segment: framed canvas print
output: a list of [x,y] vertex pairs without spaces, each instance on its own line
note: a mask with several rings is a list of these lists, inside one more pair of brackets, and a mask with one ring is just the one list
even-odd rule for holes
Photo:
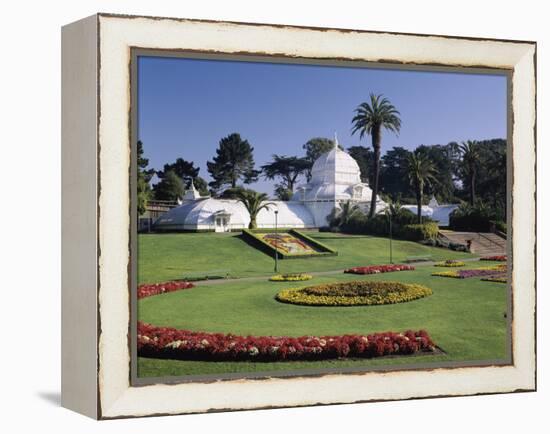
[[535,219],[536,43],[530,42],[99,14],[65,26],[62,32],[63,249],[62,328],[62,404],[96,419],[529,391],[536,390],[535,287],[536,224]]

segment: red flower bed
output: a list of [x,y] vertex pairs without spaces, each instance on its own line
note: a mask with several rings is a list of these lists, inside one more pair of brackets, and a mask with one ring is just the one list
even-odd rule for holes
[[390,264],[388,265],[379,265],[359,267],[355,267],[345,270],[344,273],[361,274],[372,274],[392,272],[399,271],[406,271],[415,270],[415,267],[409,265],[401,264]]
[[498,255],[494,256],[489,256],[481,257],[480,260],[485,261],[500,261],[504,262],[507,261],[507,256],[505,255]]
[[371,334],[366,336],[361,335],[285,337],[263,336],[238,336],[229,334],[196,332],[165,327],[160,327],[138,322],[137,349],[140,356],[147,357],[192,360],[222,361],[227,360],[244,360],[265,361],[333,359],[345,357],[354,357],[369,358],[390,355],[403,355],[421,352],[433,352],[436,347],[426,331],[407,331],[403,333],[388,332]]
[[191,283],[186,281],[170,281],[166,282],[151,284],[143,284],[138,286],[137,293],[137,298],[139,299],[168,292],[171,292],[183,289],[193,288],[195,286]]

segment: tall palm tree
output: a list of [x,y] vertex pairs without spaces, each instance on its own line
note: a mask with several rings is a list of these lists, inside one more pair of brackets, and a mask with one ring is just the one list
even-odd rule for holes
[[422,223],[422,217],[421,210],[423,199],[423,195],[425,186],[430,185],[436,181],[436,170],[433,162],[420,152],[413,152],[409,154],[407,162],[407,171],[410,184],[415,193],[417,204],[417,217],[418,223]]
[[476,192],[475,190],[478,165],[480,156],[478,141],[469,140],[458,145],[458,147],[462,160],[462,168],[469,182],[469,187],[470,205],[474,206],[476,197]]
[[400,112],[391,104],[389,100],[381,95],[377,95],[370,93],[370,102],[363,102],[355,109],[355,115],[352,120],[352,135],[359,131],[360,139],[367,135],[371,136],[374,153],[373,166],[373,179],[371,203],[369,213],[369,217],[373,217],[376,210],[376,201],[379,188],[380,157],[381,149],[382,128],[398,134],[401,126]]
[[268,198],[268,195],[265,193],[260,193],[250,189],[244,189],[235,192],[235,198],[244,205],[248,212],[250,217],[249,229],[254,229],[257,227],[256,218],[259,212],[263,209],[269,209],[269,206],[274,204],[265,202]]

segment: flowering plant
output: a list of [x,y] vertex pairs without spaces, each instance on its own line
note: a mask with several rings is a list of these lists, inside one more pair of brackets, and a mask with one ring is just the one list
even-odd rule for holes
[[284,274],[280,275],[275,275],[270,277],[269,280],[278,282],[285,281],[303,281],[310,280],[314,277],[313,276],[308,274]]
[[294,304],[320,306],[345,306],[390,304],[410,301],[433,294],[431,289],[421,285],[387,281],[353,281],[351,282],[345,282],[319,285],[295,289],[287,289],[279,292],[275,297],[279,301]]
[[455,278],[465,278],[478,277],[499,275],[506,272],[506,265],[495,265],[493,266],[484,267],[480,267],[473,269],[469,269],[457,270],[441,272],[436,272],[432,273],[432,276],[448,277]]
[[495,256],[489,256],[481,257],[480,260],[485,261],[499,261],[503,262],[507,261],[507,255],[497,255]]
[[191,283],[186,281],[170,281],[166,282],[151,284],[143,284],[138,286],[137,291],[137,298],[139,299],[168,292],[178,291],[177,290],[193,288],[195,286]]
[[443,261],[435,263],[434,266],[441,267],[460,267],[465,266],[465,262],[454,260],[445,260],[447,261]]
[[485,281],[501,283],[507,283],[507,277],[505,276],[492,276],[490,277],[483,278],[480,280]]
[[412,265],[398,264],[389,264],[387,265],[375,265],[371,266],[355,267],[345,270],[344,273],[361,274],[365,275],[368,274],[374,274],[390,272],[401,271],[411,271],[416,269]]
[[406,331],[402,333],[388,332],[365,335],[315,336],[290,337],[286,336],[240,336],[229,334],[196,332],[165,327],[158,327],[138,321],[137,346],[138,356],[147,357],[193,360],[221,361],[228,360],[276,361],[285,360],[313,360],[357,357],[368,358],[390,355],[402,355],[435,351],[435,345],[426,331]]

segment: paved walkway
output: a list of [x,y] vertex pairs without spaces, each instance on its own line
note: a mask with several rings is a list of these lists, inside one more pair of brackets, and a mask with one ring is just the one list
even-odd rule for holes
[[[201,286],[206,285],[210,286],[215,285],[220,285],[230,283],[250,282],[259,281],[263,281],[267,280],[276,273],[275,272],[268,275],[237,278],[219,279],[205,280],[193,282],[194,286]],[[337,270],[324,271],[310,272],[305,273],[314,276],[325,276],[339,274],[344,274],[344,269],[339,269]],[[426,261],[413,264],[415,267],[426,266],[433,266],[437,261]],[[461,259],[461,261],[470,262],[479,261],[478,257],[474,258],[469,258]]]

